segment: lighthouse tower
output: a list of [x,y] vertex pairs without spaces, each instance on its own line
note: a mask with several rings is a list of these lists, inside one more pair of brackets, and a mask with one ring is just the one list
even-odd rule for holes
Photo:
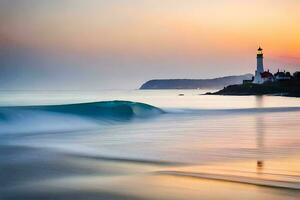
[[263,82],[263,78],[262,80],[261,73],[265,72],[264,71],[263,60],[263,50],[260,46],[257,51],[257,68],[255,72],[254,82],[253,80],[253,82],[257,84],[262,84]]

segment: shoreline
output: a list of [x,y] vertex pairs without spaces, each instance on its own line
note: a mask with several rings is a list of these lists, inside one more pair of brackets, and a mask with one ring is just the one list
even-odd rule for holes
[[300,94],[299,96],[297,95],[293,96],[295,95],[285,94],[280,94],[276,93],[272,94],[247,94],[249,93],[245,94],[247,93],[243,94],[239,93],[235,94],[218,94],[209,92],[201,95],[207,95],[222,96],[270,96],[285,97],[300,98]]
[[209,92],[205,94],[207,95],[218,95],[245,96],[249,96],[253,95],[258,96],[266,95],[275,96],[296,97],[299,98],[300,96],[300,81],[295,79],[295,80],[286,81],[278,82],[269,82],[262,84],[246,83],[238,85],[232,85],[225,87],[222,89],[216,92]]

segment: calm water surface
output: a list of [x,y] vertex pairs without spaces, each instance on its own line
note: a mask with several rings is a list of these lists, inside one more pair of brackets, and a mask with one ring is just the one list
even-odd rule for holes
[[[201,90],[169,90],[163,91],[28,91],[0,92],[0,199],[200,199],[232,199],[236,197],[240,199],[300,199],[300,98],[268,96],[205,96]],[[145,104],[132,104],[126,101],[140,102]],[[102,102],[120,100],[125,102]],[[79,104],[88,102],[99,102],[90,104]]]

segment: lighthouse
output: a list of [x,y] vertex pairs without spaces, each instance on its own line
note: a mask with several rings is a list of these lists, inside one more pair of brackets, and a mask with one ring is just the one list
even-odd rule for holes
[[254,81],[253,82],[257,84],[262,84],[264,82],[261,76],[261,75],[264,71],[263,60],[263,50],[260,46],[257,51],[257,67],[255,73]]

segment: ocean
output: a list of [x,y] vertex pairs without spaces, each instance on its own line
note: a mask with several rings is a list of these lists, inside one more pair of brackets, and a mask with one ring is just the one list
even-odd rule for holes
[[27,199],[121,199],[245,199],[300,199],[300,98],[273,96],[225,96],[203,95],[207,90],[100,90],[98,91],[0,91],[0,200]]

